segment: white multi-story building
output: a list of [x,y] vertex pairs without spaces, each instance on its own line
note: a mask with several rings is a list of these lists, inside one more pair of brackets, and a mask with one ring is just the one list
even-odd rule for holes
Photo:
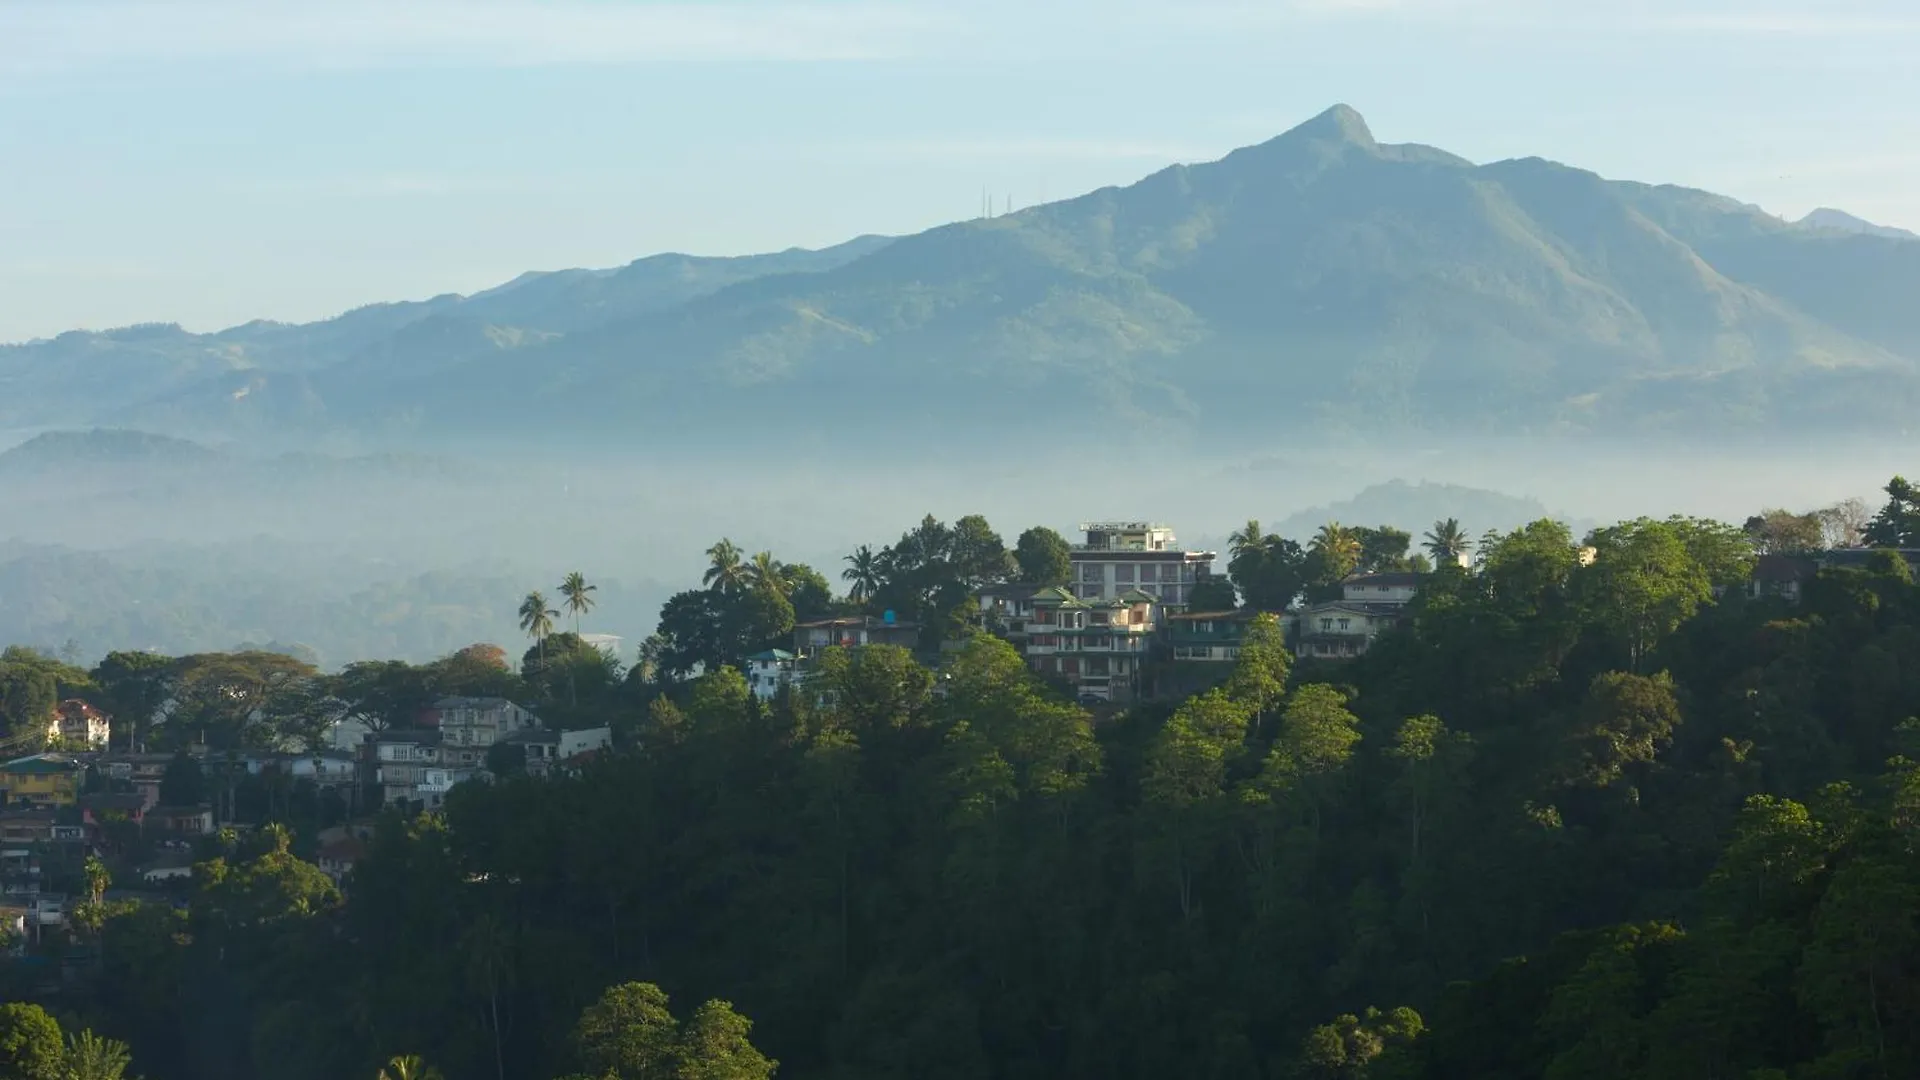
[[745,658],[746,676],[750,689],[756,697],[763,701],[771,700],[778,695],[781,688],[794,682],[796,655],[783,649],[769,649]]
[[1075,597],[1084,601],[1111,600],[1134,591],[1150,596],[1166,613],[1185,610],[1195,584],[1210,573],[1217,553],[1181,549],[1171,526],[1148,522],[1107,522],[1082,523],[1085,542],[1071,548],[1071,588]]
[[104,749],[108,747],[110,735],[110,725],[107,717],[87,702],[75,698],[58,703],[50,720],[47,731],[48,744],[75,748]]

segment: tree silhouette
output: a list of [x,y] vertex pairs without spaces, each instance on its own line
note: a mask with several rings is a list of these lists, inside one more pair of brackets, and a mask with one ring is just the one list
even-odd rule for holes
[[595,603],[591,595],[598,587],[587,583],[582,574],[576,571],[568,574],[559,587],[559,592],[563,596],[566,608],[572,614],[575,624],[575,635],[579,636],[581,616],[592,609]]

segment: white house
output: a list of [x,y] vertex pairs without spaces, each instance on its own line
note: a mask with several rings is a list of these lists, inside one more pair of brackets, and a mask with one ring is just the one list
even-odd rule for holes
[[1413,600],[1426,575],[1408,572],[1382,572],[1351,576],[1342,582],[1343,600],[1352,603],[1392,604],[1403,605]]
[[1303,658],[1346,659],[1364,654],[1379,634],[1406,619],[1405,603],[1367,603],[1337,601],[1304,607],[1288,613],[1287,619],[1292,635],[1296,655]]
[[49,722],[47,736],[49,746],[58,744],[78,748],[107,749],[110,736],[110,725],[107,717],[87,702],[75,698],[58,703]]
[[770,649],[745,658],[747,680],[750,688],[756,697],[764,701],[774,698],[782,687],[792,683],[794,676],[796,656],[792,653],[781,649]]
[[558,759],[564,762],[582,754],[611,748],[611,728],[603,726],[596,728],[559,732]]

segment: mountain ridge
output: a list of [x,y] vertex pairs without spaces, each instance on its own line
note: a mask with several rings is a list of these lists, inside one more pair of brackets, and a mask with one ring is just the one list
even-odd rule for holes
[[[1815,427],[1899,422],[1920,399],[1920,314],[1896,299],[1920,291],[1920,247],[1881,236],[1787,223],[1725,196],[1676,186],[1617,181],[1536,157],[1477,164],[1432,146],[1378,143],[1359,112],[1340,104],[1273,138],[1208,162],[1169,166],[1131,184],[894,238],[863,237],[829,249],[723,260],[657,255],[615,270],[528,274],[475,296],[356,311],[314,328],[228,330],[212,349],[163,330],[64,345],[135,368],[175,358],[171,380],[127,394],[67,356],[75,387],[104,395],[93,415],[122,425],[231,433],[347,430],[392,438],[437,438],[477,424],[548,425],[646,439],[824,438],[847,415],[878,434],[1020,431],[1060,404],[1152,431],[1222,438],[1272,427],[1279,402],[1289,427],[1364,430],[1372,424],[1434,430],[1465,424],[1512,432],[1755,430],[1783,422]],[[20,380],[19,348],[0,351],[0,387]]]

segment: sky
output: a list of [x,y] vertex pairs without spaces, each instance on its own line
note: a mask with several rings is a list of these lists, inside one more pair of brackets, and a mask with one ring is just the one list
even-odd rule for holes
[[0,0],[0,342],[142,322],[177,322],[198,332],[259,318],[308,321],[371,302],[480,290],[532,269],[619,265],[657,251],[732,254],[830,244],[863,233],[905,233],[978,214],[983,190],[1018,207],[1134,180],[1169,163],[1203,161],[1272,136],[1340,101],[1359,109],[1381,141],[1430,143],[1478,161],[1540,155],[1619,178],[1707,187],[1793,218],[1823,204],[1920,232],[1920,5],[1911,0],[1048,0],[707,0]]

